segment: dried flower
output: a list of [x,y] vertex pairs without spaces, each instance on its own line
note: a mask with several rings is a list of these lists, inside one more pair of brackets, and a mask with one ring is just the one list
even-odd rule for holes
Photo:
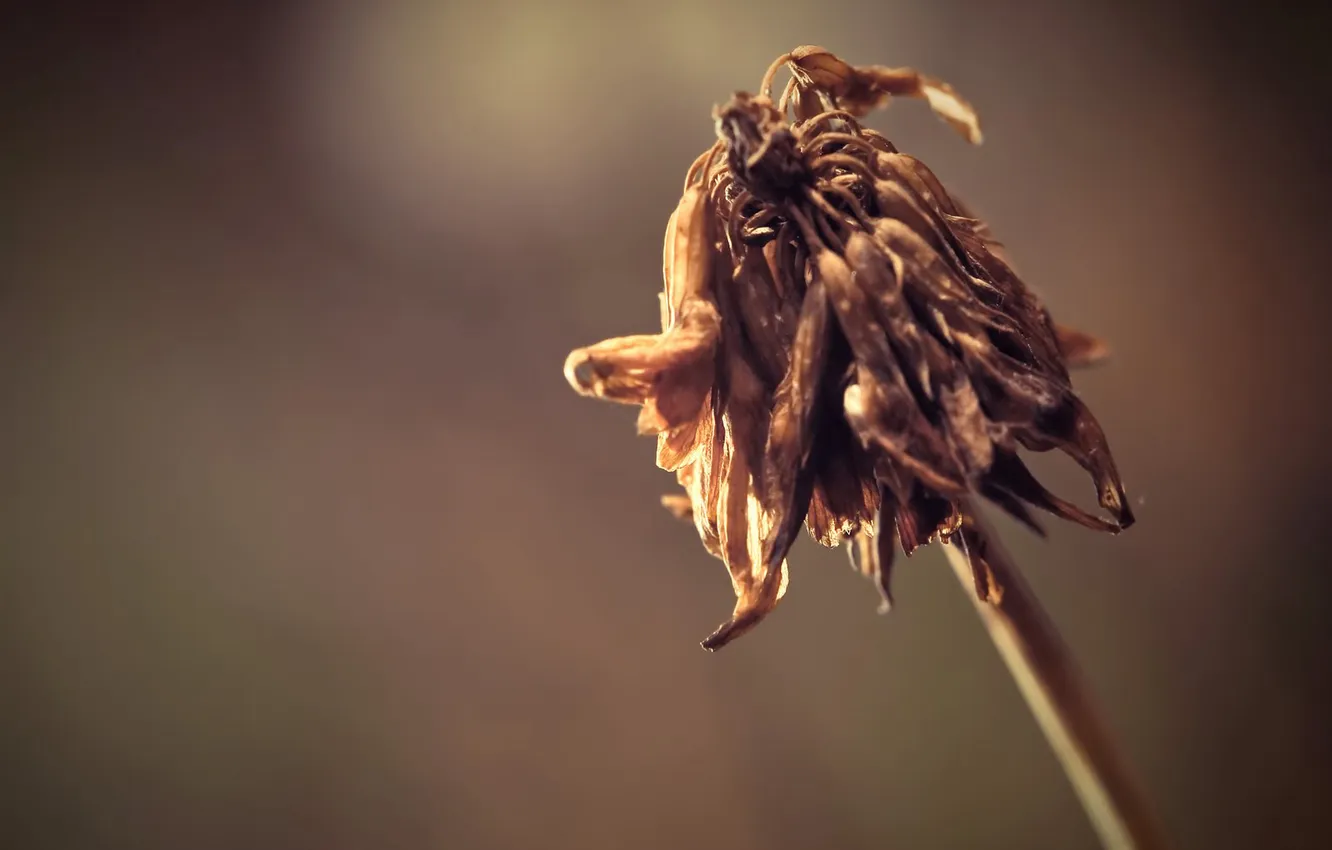
[[[1134,521],[1103,433],[1070,386],[1068,367],[1099,359],[1105,347],[1086,334],[1059,327],[1019,279],[985,225],[947,193],[930,169],[857,120],[895,95],[920,98],[972,143],[982,138],[974,111],[946,84],[908,69],[851,66],[821,48],[804,46],[776,60],[755,95],[739,93],[714,113],[719,140],[688,169],[683,197],[666,228],[660,334],[618,338],[572,352],[564,367],[568,381],[582,394],[640,406],[639,432],[658,435],[657,464],[676,475],[686,494],[662,500],[676,515],[693,520],[705,547],[728,566],[737,601],[731,618],[703,642],[716,650],[772,611],[786,589],[788,552],[802,523],[823,546],[848,544],[854,565],[875,580],[890,605],[889,572],[897,545],[909,556],[924,543],[948,538],[961,527],[967,497],[977,493],[1041,534],[1031,506],[1094,529],[1117,532]],[[1064,452],[1089,472],[1108,517],[1090,514],[1045,490],[1019,458],[1021,449]],[[976,589],[983,599],[998,591],[981,559],[974,559]],[[774,103],[773,76],[785,65],[792,77]]]

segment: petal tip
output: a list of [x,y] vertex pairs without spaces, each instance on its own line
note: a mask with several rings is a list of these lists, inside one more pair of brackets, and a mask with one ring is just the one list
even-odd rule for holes
[[566,380],[575,391],[583,395],[594,395],[597,378],[593,361],[586,349],[577,349],[569,354],[564,364],[563,373]]

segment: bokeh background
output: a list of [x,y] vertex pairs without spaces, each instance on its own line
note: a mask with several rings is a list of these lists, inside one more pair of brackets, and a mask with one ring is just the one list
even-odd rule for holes
[[[544,3],[539,0],[51,3],[6,16],[0,235],[0,475],[0,845],[9,848],[363,850],[367,848],[1095,848],[1095,836],[939,552],[899,566],[897,611],[875,617],[876,594],[837,553],[799,544],[787,601],[762,627],[713,657],[696,644],[731,608],[724,570],[655,501],[675,485],[632,429],[633,412],[576,398],[559,373],[569,348],[656,325],[661,233],[689,161],[711,142],[710,109],[796,44],[819,43],[858,63],[912,64],[951,81],[980,109],[988,141],[971,150],[916,103],[901,102],[874,121],[985,215],[1059,318],[1111,338],[1118,356],[1077,384],[1107,428],[1141,522],[1118,539],[1058,526],[1045,544],[1002,528],[1080,659],[1114,730],[1180,848],[1325,848],[1330,780],[1328,440],[1325,419],[1329,63],[1316,13],[1195,3],[1001,2]],[[1059,490],[1091,500],[1086,479],[1060,462],[1039,463]]]

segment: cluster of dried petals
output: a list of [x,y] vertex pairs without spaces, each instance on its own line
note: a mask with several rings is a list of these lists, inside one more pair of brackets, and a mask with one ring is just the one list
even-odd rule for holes
[[[945,191],[930,169],[857,120],[895,95],[920,98],[968,140],[978,143],[981,133],[973,109],[947,85],[908,69],[851,66],[819,47],[802,47],[774,62],[756,95],[739,93],[714,113],[719,140],[689,168],[682,199],[666,227],[660,334],[616,338],[572,353],[564,366],[568,381],[582,394],[640,406],[639,431],[658,436],[657,464],[675,473],[686,494],[662,499],[670,510],[693,521],[707,550],[727,564],[737,599],[732,616],[703,643],[715,650],[754,625],[776,606],[787,585],[787,555],[802,523],[823,546],[848,544],[854,565],[877,581],[887,608],[889,568],[898,545],[908,556],[926,542],[947,538],[961,526],[967,500],[977,493],[1040,533],[1031,506],[1097,530],[1119,531],[1133,521],[1104,434],[1070,385],[1068,368],[1101,357],[1105,347],[1086,334],[1059,327],[1015,273],[986,227]],[[1091,514],[1046,491],[1019,458],[1019,450],[1064,452],[1089,472],[1108,517]],[[772,98],[773,77],[784,66],[792,73],[779,98]],[[995,591],[979,564],[976,589],[984,596]]]

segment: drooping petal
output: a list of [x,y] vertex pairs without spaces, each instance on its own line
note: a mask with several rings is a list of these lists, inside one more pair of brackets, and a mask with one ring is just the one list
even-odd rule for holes
[[792,51],[789,60],[797,74],[830,94],[840,107],[855,115],[862,115],[885,104],[891,96],[919,98],[926,99],[932,110],[970,142],[977,145],[983,140],[976,112],[950,85],[909,68],[891,68],[883,66],[851,66],[822,47],[804,46]]
[[817,278],[806,290],[792,349],[788,374],[776,391],[765,454],[763,494],[766,508],[775,518],[773,529],[765,543],[764,559],[770,568],[783,561],[806,514],[814,477],[807,463],[818,431],[818,417],[830,341],[832,320],[826,290]]
[[862,529],[848,540],[848,550],[853,568],[874,582],[881,595],[880,614],[890,610],[893,604],[891,585],[891,574],[897,543],[897,529],[895,524],[896,506],[891,493],[885,489],[880,494],[881,500],[873,525]]
[[566,360],[564,371],[567,381],[581,394],[621,403],[644,405],[639,423],[640,433],[659,433],[678,426],[697,414],[714,380],[714,356],[720,330],[720,315],[711,303],[702,299],[690,299],[684,306],[678,322],[668,331],[659,335],[644,335],[616,338],[572,352]]

